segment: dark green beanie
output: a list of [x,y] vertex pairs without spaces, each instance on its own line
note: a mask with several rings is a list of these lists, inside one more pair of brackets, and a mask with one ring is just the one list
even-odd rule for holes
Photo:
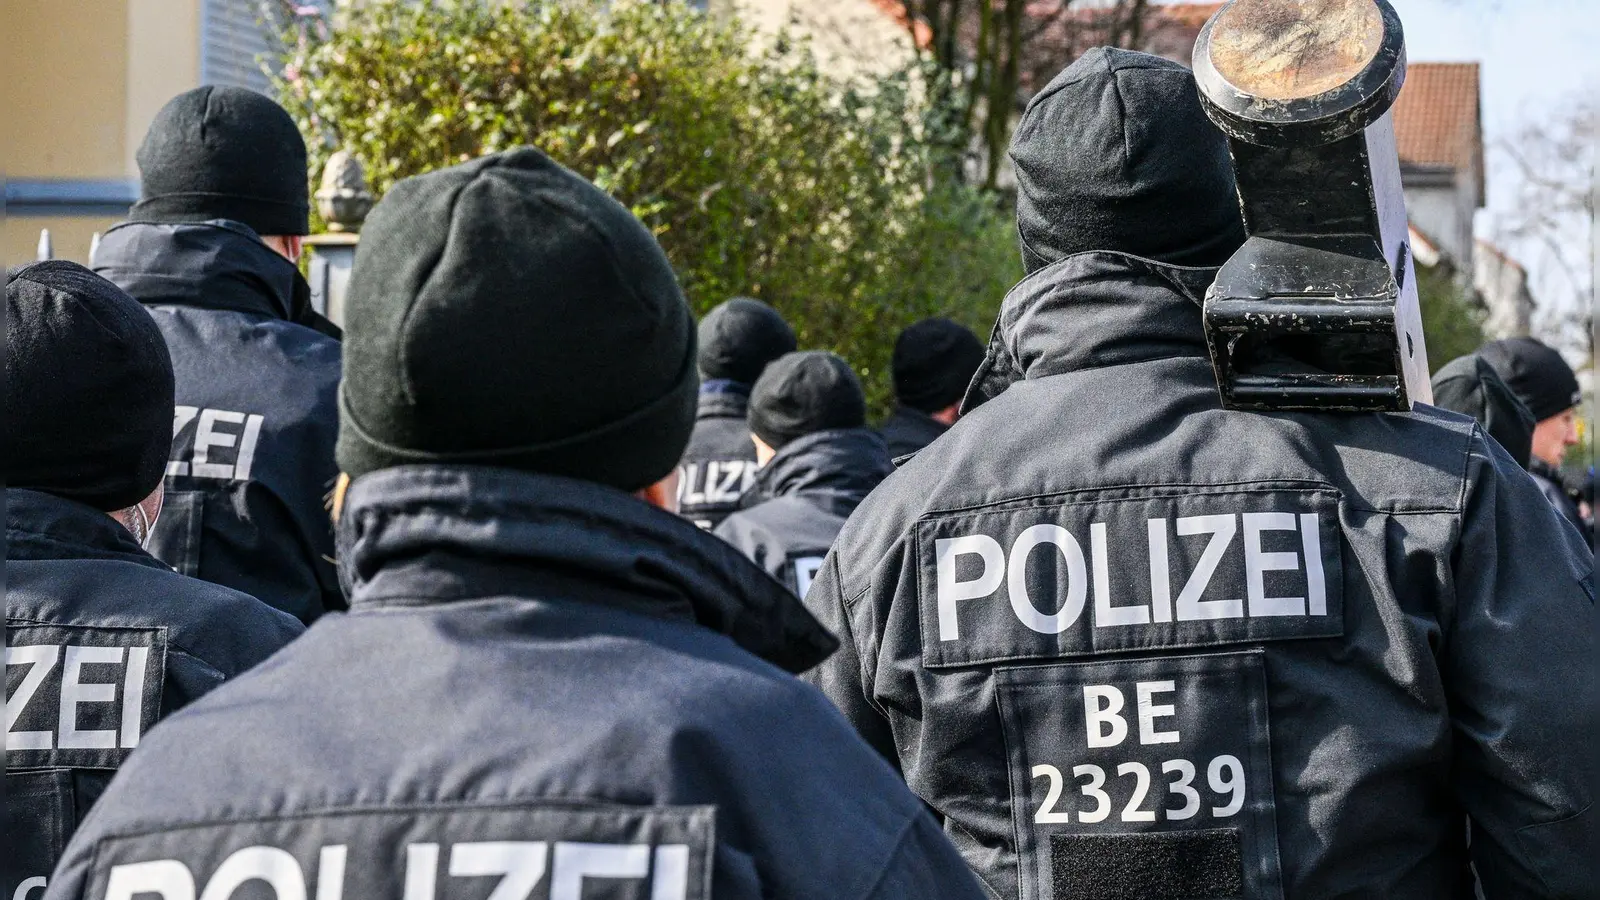
[[365,221],[346,301],[338,462],[351,477],[397,465],[435,463],[491,465],[578,478],[634,491],[665,477],[677,464],[693,426],[697,389],[694,321],[667,260],[649,231],[610,196],[538,151],[525,147],[401,181],[386,194]]

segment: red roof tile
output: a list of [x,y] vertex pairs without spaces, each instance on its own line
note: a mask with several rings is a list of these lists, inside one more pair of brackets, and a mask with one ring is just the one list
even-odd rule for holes
[[1401,160],[1409,164],[1472,169],[1481,154],[1479,63],[1414,62],[1409,65],[1404,85],[1393,109],[1397,144]]

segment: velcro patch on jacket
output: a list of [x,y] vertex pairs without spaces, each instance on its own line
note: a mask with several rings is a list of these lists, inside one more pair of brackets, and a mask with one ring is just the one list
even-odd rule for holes
[[996,668],[995,686],[1005,745],[1023,900],[1158,898],[1273,898],[1282,896],[1263,650],[1226,653]]
[[61,625],[8,625],[6,655],[6,762],[8,768],[64,767],[112,769],[118,767],[160,716],[165,669],[166,629]]
[[246,882],[277,898],[393,897],[408,900],[448,900],[489,897],[493,900],[710,900],[715,834],[715,806],[631,806],[576,803],[536,802],[524,804],[332,811],[241,822],[208,824],[102,840],[94,861],[88,895],[114,900],[191,900],[196,897],[231,897]]
[[1344,628],[1339,496],[1332,489],[1261,486],[1248,488],[1199,487],[1108,490],[1009,502],[982,509],[930,515],[917,523],[918,599],[924,666],[935,667],[1038,658],[1073,657],[1120,651],[1207,647],[1237,643],[1341,636]]

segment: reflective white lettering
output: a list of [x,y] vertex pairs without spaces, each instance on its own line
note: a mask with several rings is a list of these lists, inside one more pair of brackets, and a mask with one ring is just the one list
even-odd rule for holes
[[1107,526],[1103,523],[1095,523],[1090,526],[1091,552],[1095,598],[1094,627],[1141,625],[1150,623],[1150,609],[1142,605],[1112,607],[1111,600],[1109,566],[1107,560]]
[[[199,407],[175,405],[173,439],[175,444],[181,432],[199,413]],[[178,460],[173,460],[167,465],[166,474],[170,476],[180,476],[189,474],[189,463]]]
[[[1011,606],[1019,621],[1031,630],[1043,634],[1059,634],[1072,625],[1082,613],[1087,595],[1087,571],[1081,547],[1066,529],[1052,524],[1039,524],[1024,530],[1013,544],[1007,564],[1007,583]],[[1051,544],[1059,550],[1067,565],[1067,596],[1055,614],[1043,614],[1033,603],[1027,591],[1026,568],[1028,556],[1039,544]]]
[[1223,514],[1177,518],[1174,529],[1179,536],[1212,535],[1195,568],[1177,598],[1176,607],[1177,619],[1181,621],[1243,618],[1243,598],[1202,601],[1202,597],[1237,530],[1237,523],[1233,515]]
[[65,648],[60,696],[58,747],[62,749],[116,749],[118,732],[110,730],[78,730],[77,725],[77,707],[81,704],[115,702],[116,685],[111,683],[83,683],[82,678],[82,666],[86,664],[121,664],[125,651],[120,647],[69,646]]
[[650,846],[645,844],[627,845],[569,842],[559,842],[555,846],[550,889],[550,900],[582,900],[583,882],[586,877],[620,879],[642,879],[649,875]]
[[47,885],[48,881],[45,876],[35,876],[24,879],[19,883],[12,896],[12,900],[27,900],[35,890],[43,890]]
[[1168,542],[1169,519],[1148,519],[1147,524],[1151,585],[1153,622],[1162,623],[1172,622],[1172,599],[1170,583],[1170,562]]
[[317,900],[341,900],[343,894],[345,870],[348,852],[346,845],[332,845],[321,848],[319,855],[315,896]]
[[150,648],[146,646],[128,647],[128,661],[123,680],[120,738],[120,746],[124,749],[133,749],[138,745],[141,734],[144,693]]
[[1120,690],[1110,685],[1084,685],[1083,690],[1087,747],[1094,748],[1118,746],[1126,737],[1128,730],[1127,723],[1120,713],[1126,702]]
[[1294,571],[1299,569],[1299,559],[1294,552],[1263,552],[1261,545],[1261,536],[1264,531],[1296,531],[1296,520],[1294,514],[1281,512],[1243,513],[1244,545],[1248,607],[1250,616],[1305,616],[1305,597],[1269,597],[1265,595],[1264,574],[1268,571]]
[[209,462],[208,455],[212,447],[235,447],[238,436],[230,432],[216,430],[218,423],[239,424],[245,420],[244,414],[227,410],[205,409],[200,414],[194,444],[191,471],[194,476],[227,479],[233,477],[233,466]]
[[439,845],[435,843],[408,844],[406,856],[406,870],[403,894],[403,900],[433,900],[436,891],[439,851]]
[[486,900],[525,900],[544,876],[546,867],[547,842],[479,842],[458,844],[452,848],[449,867],[450,876],[470,877],[499,875],[503,876]]
[[687,900],[689,875],[689,846],[682,844],[659,846],[655,848],[651,893],[651,900]]
[[794,570],[796,579],[798,596],[803,599],[808,593],[816,574],[820,569],[824,561],[824,557],[805,557],[794,560]]
[[1306,564],[1308,603],[1308,614],[1319,616],[1326,615],[1326,586],[1320,537],[1320,526],[1318,514],[1308,513],[1299,515],[1303,553]]
[[249,480],[260,432],[265,418],[257,413],[247,416],[244,431],[239,444],[239,449],[233,469],[232,477],[237,480]]
[[193,875],[184,864],[176,860],[168,859],[137,863],[116,865],[112,867],[108,877],[105,900],[130,900],[139,895],[157,894],[164,900],[195,900],[196,892]]
[[228,900],[245,882],[261,880],[271,887],[276,900],[306,900],[307,894],[303,873],[292,855],[281,849],[264,846],[253,846],[237,850],[226,859],[211,877],[200,896],[200,900]]
[[1155,719],[1175,716],[1175,706],[1170,704],[1155,704],[1153,698],[1155,693],[1169,693],[1175,691],[1175,682],[1170,680],[1152,682],[1139,682],[1135,684],[1137,719],[1138,717],[1140,743],[1144,745],[1179,742],[1181,736],[1177,730],[1167,731],[1156,731]]
[[[958,601],[975,599],[991,595],[998,589],[1005,577],[1006,565],[1004,551],[998,541],[986,535],[976,534],[950,539],[940,539],[935,542],[936,592],[940,641],[947,641],[959,639],[959,628],[956,605]],[[957,580],[957,558],[963,555],[976,555],[982,560],[983,570],[976,579],[962,582]]]
[[8,646],[5,653],[6,665],[31,665],[15,691],[6,701],[7,736],[6,745],[7,750],[51,750],[54,734],[48,730],[13,732],[17,720],[59,659],[60,647],[46,645]]

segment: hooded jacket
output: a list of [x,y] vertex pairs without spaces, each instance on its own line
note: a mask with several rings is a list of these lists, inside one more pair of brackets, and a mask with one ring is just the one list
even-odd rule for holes
[[846,520],[866,496],[894,469],[881,437],[865,427],[819,431],[796,439],[782,447],[757,474],[754,487],[741,499],[742,509],[725,519],[714,532],[803,599],[815,574]]
[[1524,468],[1529,466],[1533,431],[1536,424],[1533,416],[1488,363],[1476,355],[1468,355],[1451,361],[1434,374],[1431,380],[1435,406],[1470,416]]
[[139,547],[125,528],[105,513],[84,504],[37,491],[12,488],[6,495],[7,541],[6,551],[7,725],[5,789],[8,844],[0,859],[0,893],[7,897],[27,895],[49,875],[66,842],[132,749],[142,744],[154,724],[280,649],[304,630],[298,621],[240,593],[175,574]]
[[1592,797],[1595,718],[1592,572],[1578,537],[1553,517],[1530,478],[1468,418],[1422,406],[1406,414],[1253,413],[1223,410],[1203,340],[1201,297],[1215,270],[1175,268],[1115,252],[1083,252],[1036,271],[1008,295],[961,420],[937,444],[899,468],[854,514],[813,585],[807,603],[844,646],[810,675],[945,821],[947,832],[997,896],[1462,897],[1470,860],[1487,896],[1590,896],[1600,877]]
[[176,378],[176,407],[164,511],[151,544],[151,552],[181,573],[242,591],[309,623],[326,610],[344,608],[332,559],[333,537],[325,502],[338,471],[334,458],[340,354],[336,328],[309,307],[309,292],[297,269],[242,225],[221,220],[194,224],[122,223],[104,234],[92,267],[147,306],[168,343]]
[[130,762],[71,846],[46,897],[104,897],[109,882],[136,892],[176,879],[225,896],[239,879],[266,878],[283,897],[343,884],[345,897],[445,896],[483,896],[491,887],[515,897],[787,898],[976,897],[979,888],[921,805],[817,692],[785,673],[813,665],[836,645],[799,602],[730,549],[682,520],[600,485],[493,468],[405,466],[364,475],[348,491],[339,533],[341,572],[353,601],[349,614],[324,618],[283,654],[165,723]]
[[902,405],[883,423],[879,431],[892,459],[899,460],[920,451],[941,436],[949,427],[921,410]]
[[747,421],[750,385],[724,380],[713,380],[702,384],[693,431],[679,467],[678,500],[680,514],[704,529],[712,529],[739,507],[740,497],[754,485],[758,465]]

